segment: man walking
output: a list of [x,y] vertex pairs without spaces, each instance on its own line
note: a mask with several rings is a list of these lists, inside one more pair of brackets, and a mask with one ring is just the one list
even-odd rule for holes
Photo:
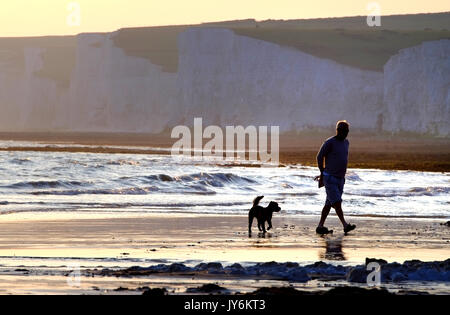
[[[345,182],[345,176],[347,168],[348,160],[349,141],[346,139],[349,132],[349,125],[347,121],[342,120],[337,122],[336,127],[336,136],[327,139],[323,144],[317,156],[317,161],[320,172],[319,180],[319,187],[324,185],[327,197],[322,212],[320,221],[315,233],[326,234],[333,232],[324,226],[325,221],[329,213],[331,208],[334,208],[343,226],[345,234],[357,227],[346,222],[342,210],[342,195]],[[325,158],[325,167],[324,165]]]

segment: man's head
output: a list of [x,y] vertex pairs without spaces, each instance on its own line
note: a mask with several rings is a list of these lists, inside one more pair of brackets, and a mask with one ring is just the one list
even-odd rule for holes
[[341,120],[337,122],[336,127],[336,133],[338,138],[342,140],[346,139],[347,136],[349,132],[349,123],[345,120]]

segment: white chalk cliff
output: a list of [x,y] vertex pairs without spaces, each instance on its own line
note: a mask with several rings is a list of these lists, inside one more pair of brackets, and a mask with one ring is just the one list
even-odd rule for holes
[[194,117],[203,117],[203,124],[232,125],[279,125],[281,131],[330,126],[338,119],[347,119],[353,127],[391,131],[413,131],[441,136],[450,136],[450,40],[425,42],[418,46],[402,50],[385,64],[384,72],[366,71],[316,57],[294,49],[236,34],[230,30],[222,28],[191,28],[179,35],[178,43],[179,59],[177,73],[166,72],[145,58],[130,56],[114,44],[113,34],[80,34],[77,38],[76,59],[68,87],[35,74],[42,66],[42,50],[38,46],[24,49],[25,61],[23,71],[16,71],[6,63],[0,63],[0,106],[2,110],[0,130],[39,130],[141,132],[156,133],[181,123],[191,125]]
[[131,57],[124,54],[123,50],[115,46],[111,38],[114,34],[99,35],[83,34],[78,37],[76,66],[70,86],[70,113],[68,117],[68,125],[70,130],[81,131],[149,132],[160,132],[171,119],[172,112],[176,112],[176,74],[162,72],[159,66],[154,65],[146,59]]
[[402,49],[398,54],[390,58],[384,67],[384,102],[386,109],[384,128],[390,131],[410,131],[440,135],[450,136],[450,39],[430,42],[425,42],[420,45],[406,49]]
[[190,29],[180,35],[179,40],[180,55],[179,59],[178,84],[180,91],[180,103],[190,121],[195,116],[204,117],[204,122],[222,125],[279,125],[281,131],[302,129],[308,126],[327,127],[338,119],[346,119],[352,122],[352,126],[363,128],[375,128],[378,114],[383,113],[383,75],[379,72],[361,70],[339,64],[333,61],[315,57],[290,48],[243,36],[239,36],[227,29]]

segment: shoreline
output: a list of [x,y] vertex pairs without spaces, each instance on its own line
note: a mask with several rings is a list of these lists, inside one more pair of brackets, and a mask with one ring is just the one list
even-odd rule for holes
[[[349,168],[379,169],[388,170],[408,170],[438,172],[450,172],[450,139],[444,138],[432,138],[400,137],[376,135],[368,135],[357,133],[349,135],[350,147]],[[150,134],[128,134],[80,133],[10,133],[0,132],[0,140],[7,141],[29,141],[44,144],[44,146],[11,146],[0,148],[0,151],[24,151],[57,152],[112,153],[133,154],[170,154],[170,148],[177,139],[171,139],[169,134],[154,135]],[[280,166],[291,165],[316,166],[316,155],[323,141],[333,133],[315,133],[288,134],[280,136]],[[241,163],[229,165],[232,166],[248,165]],[[52,144],[61,146],[52,146]]]

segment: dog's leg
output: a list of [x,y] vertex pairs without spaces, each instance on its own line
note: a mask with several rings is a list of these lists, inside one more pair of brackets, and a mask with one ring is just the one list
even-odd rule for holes
[[268,219],[268,226],[267,230],[270,230],[272,228],[272,224],[271,219]]
[[262,227],[263,233],[266,233],[265,225],[265,221],[262,221]]
[[252,214],[249,214],[249,218],[247,219],[249,219],[249,223],[248,227],[249,235],[251,235],[251,229],[254,217]]

